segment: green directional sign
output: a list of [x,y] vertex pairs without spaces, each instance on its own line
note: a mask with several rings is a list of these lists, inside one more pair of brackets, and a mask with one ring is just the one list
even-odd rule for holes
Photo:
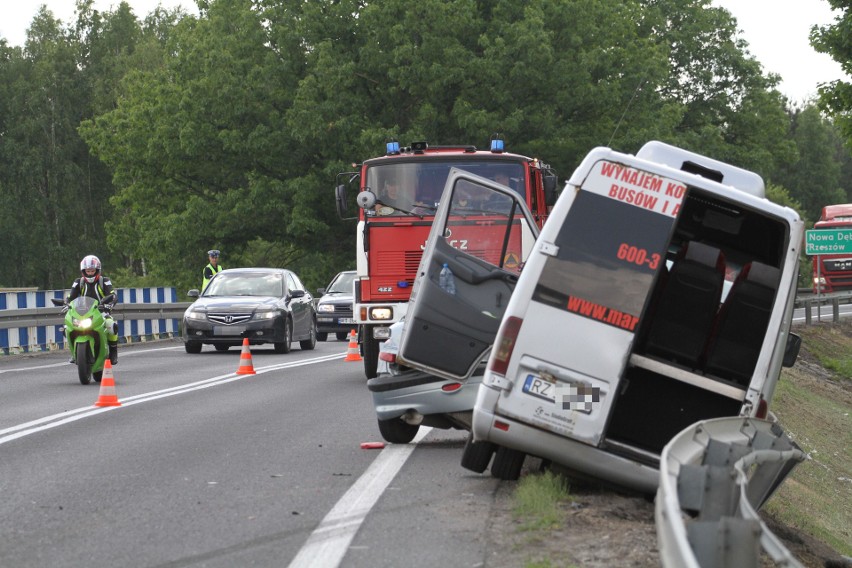
[[852,228],[845,229],[824,229],[806,230],[805,235],[806,255],[848,254],[852,252]]

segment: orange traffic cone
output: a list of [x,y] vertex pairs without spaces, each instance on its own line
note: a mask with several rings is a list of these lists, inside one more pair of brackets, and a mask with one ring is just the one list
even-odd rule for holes
[[239,375],[252,375],[256,373],[253,367],[251,354],[249,347],[249,339],[244,337],[240,359],[240,365],[236,373]]
[[95,405],[99,407],[116,406],[122,406],[116,395],[112,366],[110,360],[106,358],[100,386],[99,397]]
[[344,360],[347,361],[362,361],[363,359],[360,355],[357,342],[356,332],[353,328],[350,333],[350,340],[348,345],[347,354]]

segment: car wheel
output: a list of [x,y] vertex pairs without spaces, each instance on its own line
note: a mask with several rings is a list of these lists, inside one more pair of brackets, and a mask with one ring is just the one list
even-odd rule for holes
[[495,444],[488,442],[474,442],[472,433],[469,434],[462,454],[461,463],[462,467],[480,474],[487,469],[496,448]]
[[372,334],[367,328],[366,335],[363,340],[363,357],[365,374],[368,379],[375,378],[377,377],[377,370],[379,351],[379,341],[368,336]]
[[224,352],[228,351],[230,346],[228,345],[222,345],[217,344],[215,347],[216,351],[223,352]]
[[496,451],[491,468],[491,473],[493,477],[503,480],[516,480],[520,477],[520,473],[526,456],[524,452],[519,451],[500,446]]
[[337,332],[336,335],[337,340],[342,341],[347,340],[349,335],[348,333],[344,332]]
[[300,341],[300,348],[303,350],[312,350],[315,348],[317,339],[316,338],[316,322],[312,319],[309,332],[309,338],[305,340]]
[[186,353],[197,354],[201,352],[202,348],[202,343],[195,341],[185,341],[185,349]]
[[327,341],[328,337],[328,333],[326,332],[317,332],[316,337],[317,340],[323,342]]
[[292,338],[290,321],[285,319],[284,332],[284,341],[274,343],[274,352],[278,354],[285,354],[290,352],[291,348],[291,344]]
[[398,418],[387,420],[378,420],[378,424],[381,435],[387,442],[401,444],[406,444],[412,441],[416,435],[419,429],[419,425],[411,425]]

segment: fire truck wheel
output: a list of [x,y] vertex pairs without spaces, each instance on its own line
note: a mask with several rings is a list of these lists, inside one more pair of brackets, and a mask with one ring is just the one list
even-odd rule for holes
[[369,379],[377,377],[377,371],[379,351],[379,341],[370,337],[365,337],[363,341],[363,356],[365,373],[367,378]]
[[398,418],[387,420],[378,420],[378,424],[381,435],[387,442],[399,444],[405,444],[411,442],[416,435],[419,429],[419,425],[411,425]]

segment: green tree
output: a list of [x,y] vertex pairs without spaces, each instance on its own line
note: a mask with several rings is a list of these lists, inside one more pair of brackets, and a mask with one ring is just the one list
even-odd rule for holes
[[[827,54],[840,64],[846,76],[852,75],[852,14],[850,10],[852,3],[848,0],[827,0],[832,9],[840,12],[833,24],[822,26],[814,26],[811,30],[810,38],[811,44],[816,51]],[[819,106],[832,117],[835,123],[840,130],[848,145],[852,142],[852,83],[846,81],[836,80],[819,87]]]

